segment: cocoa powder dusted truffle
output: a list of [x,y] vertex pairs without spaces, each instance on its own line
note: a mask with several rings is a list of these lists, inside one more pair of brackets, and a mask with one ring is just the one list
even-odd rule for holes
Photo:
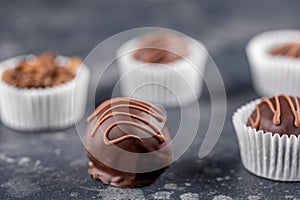
[[101,104],[91,116],[87,119],[88,125],[84,139],[84,143],[87,155],[91,163],[89,167],[88,173],[92,175],[95,179],[100,179],[103,183],[121,187],[139,187],[153,183],[168,167],[172,161],[172,152],[171,137],[166,124],[166,116],[160,109],[150,104],[136,100],[124,98],[117,98],[108,100]]
[[67,82],[71,80],[75,77],[75,72],[76,68],[80,65],[81,59],[77,57],[72,57],[67,65],[68,66],[64,66],[57,64],[56,59],[57,56],[53,53],[47,52],[40,55],[33,57],[29,59],[25,59],[22,61],[15,67],[4,71],[2,76],[2,80],[8,84],[20,88],[42,88],[56,86]]
[[260,103],[258,104],[253,112],[249,118],[247,125],[258,130],[262,130],[265,132],[270,132],[274,134],[277,133],[281,135],[285,134],[288,135],[294,135],[298,136],[300,133],[300,122],[299,103],[300,97],[294,97],[286,95],[281,95],[279,96],[275,96],[269,99],[268,98],[262,99]]
[[271,54],[274,56],[283,56],[291,58],[299,58],[300,60],[300,42],[294,42],[290,43],[287,43],[280,45],[276,47],[271,50]]
[[188,54],[188,46],[186,41],[181,37],[177,35],[169,33],[160,32],[158,33],[154,33],[146,35],[139,39],[138,46],[137,45],[138,50],[135,51],[133,55],[135,59],[148,63],[169,63],[181,59]]

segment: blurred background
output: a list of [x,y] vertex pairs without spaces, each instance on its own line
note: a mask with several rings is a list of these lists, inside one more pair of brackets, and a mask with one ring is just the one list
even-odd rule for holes
[[109,37],[122,31],[134,28],[152,26],[169,28],[179,31],[203,42],[222,73],[227,89],[228,95],[232,95],[234,91],[250,89],[250,82],[248,65],[245,55],[245,45],[250,38],[258,33],[268,30],[287,28],[299,28],[299,10],[300,2],[296,0],[283,1],[279,0],[246,1],[226,0],[191,0],[187,1],[173,0],[146,0],[142,1],[132,0],[119,1],[113,0],[91,1],[70,0],[60,1],[56,0],[48,1],[31,0],[18,2],[1,0],[0,21],[1,26],[0,37],[0,58],[2,59],[21,54],[36,53],[49,49],[65,55],[79,55],[84,57],[100,42]]
[[[51,50],[63,55],[78,55],[84,58],[97,44],[115,34],[129,29],[141,27],[162,27],[176,30],[203,42],[221,72],[225,84],[228,100],[228,109],[226,121],[222,135],[213,152],[206,159],[198,160],[199,142],[196,140],[194,145],[183,158],[174,164],[154,185],[142,189],[124,190],[108,187],[99,182],[92,180],[87,173],[87,160],[81,143],[74,129],[70,129],[66,131],[47,134],[21,134],[0,125],[0,199],[86,199],[96,198],[109,199],[113,198],[118,199],[231,199],[296,199],[300,197],[300,183],[284,183],[270,181],[253,176],[243,168],[240,160],[237,142],[231,122],[232,113],[241,105],[257,97],[252,88],[248,63],[245,53],[245,47],[250,38],[261,32],[276,29],[300,29],[300,0],[250,0],[246,1],[228,0],[118,0],[104,0],[100,1],[84,0],[46,0],[8,1],[0,0],[0,60],[23,54],[37,54],[46,50]],[[203,124],[207,125],[209,118],[205,116]],[[207,91],[203,95],[208,96]]]

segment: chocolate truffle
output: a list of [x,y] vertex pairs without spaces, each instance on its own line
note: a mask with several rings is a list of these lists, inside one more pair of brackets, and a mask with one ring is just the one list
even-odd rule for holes
[[275,96],[269,99],[267,98],[263,99],[256,107],[256,108],[251,115],[248,120],[247,125],[258,130],[262,130],[265,132],[270,132],[274,134],[278,133],[281,135],[285,134],[289,135],[294,135],[298,136],[300,133],[299,97],[294,97],[286,95],[281,95],[279,96]]
[[300,58],[300,42],[296,42],[292,43],[287,43],[276,47],[271,50],[271,54],[274,56],[283,56],[291,58]]
[[[100,179],[103,183],[121,187],[139,187],[151,184],[166,170],[172,161],[172,152],[171,137],[166,124],[166,116],[158,107],[141,101],[124,98],[115,98],[106,101],[99,106],[91,116],[87,119],[88,125],[84,140],[86,152],[90,162],[88,173],[96,179]],[[153,166],[153,170],[149,170],[149,166]]]
[[149,34],[139,39],[138,46],[137,45],[138,50],[135,51],[133,55],[135,59],[148,63],[168,63],[176,61],[180,59],[188,54],[188,47],[187,43],[184,38],[178,35],[167,33],[161,32],[163,33],[155,33]]
[[42,88],[56,86],[67,82],[71,80],[75,77],[75,72],[76,68],[80,65],[81,59],[77,57],[72,57],[66,66],[61,66],[56,63],[56,54],[49,52],[47,52],[32,58],[21,61],[18,66],[14,68],[5,70],[2,76],[2,80],[6,83],[13,86],[20,88]]

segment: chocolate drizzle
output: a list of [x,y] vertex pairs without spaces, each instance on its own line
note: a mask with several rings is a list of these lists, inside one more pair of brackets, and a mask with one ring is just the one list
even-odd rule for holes
[[166,116],[159,108],[144,102],[136,100],[124,98],[114,98],[103,102],[88,118],[88,124],[84,139],[84,144],[87,156],[91,162],[89,166],[88,173],[96,179],[100,179],[103,183],[119,187],[127,187],[131,188],[144,186],[153,183],[168,167],[172,161],[173,150],[172,145],[172,138],[166,124]]
[[294,120],[293,124],[296,128],[300,128],[300,120],[299,105],[299,101],[297,97],[291,97],[287,95],[279,95],[281,96],[276,96],[273,98],[275,101],[275,105],[271,100],[273,99],[262,99],[261,103],[257,105],[256,104],[256,109],[254,112],[256,116],[255,120],[254,121],[254,116],[252,114],[249,118],[250,125],[254,128],[259,129],[261,123],[263,111],[262,113],[261,108],[263,104],[267,105],[268,109],[273,113],[273,117],[272,121],[274,125],[279,126],[281,123],[281,119],[283,111],[281,107],[282,107],[282,100],[285,99],[289,108],[293,115]]
[[182,59],[189,54],[187,41],[183,37],[176,34],[163,32],[158,32],[156,33],[151,33],[140,38],[137,46],[138,50],[135,51],[133,55],[134,58],[143,62],[150,63],[159,63],[164,64],[173,62]]
[[118,98],[110,100],[111,107],[104,111],[101,115],[100,114],[106,106],[99,106],[96,110],[92,115],[88,117],[87,121],[90,122],[99,115],[97,119],[96,123],[90,134],[93,137],[103,122],[108,119],[112,117],[119,116],[126,116],[130,118],[130,119],[134,119],[139,121],[148,126],[149,128],[146,127],[141,124],[137,123],[132,120],[122,120],[118,121],[118,120],[114,121],[110,126],[105,129],[103,136],[103,140],[106,145],[115,144],[130,138],[136,139],[143,142],[142,138],[136,135],[128,134],[118,138],[111,140],[108,138],[110,132],[115,126],[122,125],[132,126],[142,130],[150,134],[154,137],[161,143],[165,143],[165,138],[161,131],[155,126],[150,122],[142,117],[128,112],[121,111],[117,111],[118,109],[125,108],[129,108],[138,110],[144,112],[153,117],[159,122],[162,122],[166,120],[164,115],[162,111],[156,107],[152,106],[149,104],[139,101],[131,99],[123,98]]
[[287,43],[277,47],[271,50],[271,54],[277,56],[284,56],[294,58],[300,58],[300,42],[296,42],[292,43]]

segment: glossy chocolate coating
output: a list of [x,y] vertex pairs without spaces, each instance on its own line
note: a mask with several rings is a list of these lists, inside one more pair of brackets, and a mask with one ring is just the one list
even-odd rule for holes
[[187,42],[181,37],[177,35],[168,33],[153,33],[140,38],[138,45],[138,50],[134,52],[133,56],[137,59],[144,62],[151,63],[169,63],[181,59],[188,54]]
[[[156,151],[164,147],[171,142],[171,137],[165,122],[166,119],[164,113],[158,108],[154,107],[150,104],[135,100],[124,98],[116,98],[104,101],[88,119],[88,125],[84,140],[85,147],[87,155],[92,164],[89,167],[88,172],[96,179],[100,179],[103,183],[121,187],[139,187],[151,184],[162,174],[172,161],[172,149],[171,145],[160,152]],[[127,166],[134,170],[139,169],[150,165],[163,167],[143,173],[127,172],[117,170],[123,166]],[[136,156],[130,156],[120,149],[130,152],[137,153],[146,153],[153,152],[152,158],[147,158]]]
[[247,125],[258,130],[262,130],[265,132],[270,132],[274,134],[278,133],[281,135],[285,134],[291,136],[289,135],[294,135],[298,136],[300,133],[300,128],[299,97],[293,97],[285,95],[279,95],[281,96],[276,96],[270,99],[263,99],[256,107],[256,108],[251,115],[248,120]]

